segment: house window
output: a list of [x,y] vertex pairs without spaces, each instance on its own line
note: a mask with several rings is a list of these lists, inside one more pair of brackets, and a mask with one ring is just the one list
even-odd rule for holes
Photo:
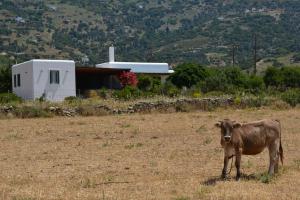
[[17,87],[17,78],[15,74],[14,76],[14,81],[13,79],[14,83],[14,87]]
[[17,86],[20,87],[21,85],[21,81],[20,74],[17,74]]
[[21,85],[21,79],[20,74],[15,74],[14,77],[14,81],[13,79],[14,83],[14,87],[20,87]]
[[59,71],[57,70],[50,70],[50,84],[60,84],[60,80]]

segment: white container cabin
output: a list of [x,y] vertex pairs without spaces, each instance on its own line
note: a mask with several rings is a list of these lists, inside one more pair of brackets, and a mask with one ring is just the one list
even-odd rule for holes
[[76,96],[75,66],[75,62],[70,60],[43,60],[35,59],[29,61],[12,66],[12,80],[13,92],[18,96],[26,100],[33,100],[41,97],[47,100],[52,101],[63,101],[67,97],[72,96]]

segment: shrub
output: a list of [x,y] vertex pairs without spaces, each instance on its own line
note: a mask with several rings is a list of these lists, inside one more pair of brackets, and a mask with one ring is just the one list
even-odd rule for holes
[[93,105],[80,105],[78,108],[78,113],[83,116],[104,116],[109,114],[109,111],[102,107],[98,107]]
[[260,96],[250,96],[242,98],[241,106],[244,107],[258,107],[267,106],[272,104],[272,99],[259,95]]
[[99,96],[102,98],[106,99],[110,97],[108,89],[104,88],[101,88],[98,92]]
[[283,67],[281,71],[283,79],[283,83],[285,87],[290,87],[295,88],[300,87],[300,68],[298,67]]
[[7,92],[11,90],[11,66],[10,59],[6,56],[0,56],[0,93],[3,92]]
[[134,98],[140,97],[141,93],[140,92],[137,88],[129,86],[127,86],[122,89],[123,90],[118,90],[114,91],[113,96],[118,99],[127,100]]
[[280,110],[289,109],[291,107],[290,104],[289,104],[286,102],[280,99],[279,100],[277,99],[271,104],[271,108],[273,109]]
[[95,90],[88,90],[85,92],[85,96],[88,98],[98,98],[99,97],[97,91]]
[[150,92],[154,94],[161,94],[162,90],[162,86],[163,88],[160,78],[158,78],[154,77],[153,79],[152,77],[152,87]]
[[269,184],[272,180],[272,176],[271,176],[267,173],[263,173],[265,174],[262,174],[258,176],[259,180],[263,183]]
[[170,76],[169,79],[173,84],[180,88],[184,87],[185,86],[189,88],[194,85],[203,80],[207,77],[208,74],[205,68],[204,67],[197,64],[187,63],[179,65],[175,68],[175,73]]
[[0,96],[0,104],[12,103],[13,102],[20,103],[22,102],[22,98],[21,98],[16,95],[12,93],[1,93]]
[[63,100],[66,102],[70,104],[70,103],[74,103],[80,101],[81,99],[77,97],[73,96],[68,96],[70,97],[67,97]]
[[205,80],[199,83],[198,84],[202,91],[206,93],[206,92],[213,91],[226,91],[228,87],[227,88],[228,83],[227,82],[227,78],[224,72],[225,71],[219,70],[212,70],[211,68],[210,73],[210,75],[209,76],[205,78]]
[[264,79],[265,84],[269,87],[269,86],[278,87],[281,85],[282,85],[283,79],[279,69],[274,67],[269,67],[266,71],[263,79]]
[[227,84],[232,85],[238,88],[245,88],[247,84],[247,76],[243,73],[242,72],[240,68],[236,67],[227,67],[229,68],[225,68],[224,72],[227,80]]
[[128,72],[124,71],[120,73],[119,76],[120,83],[122,87],[130,86],[134,87],[137,86],[138,82],[136,74],[132,72]]
[[180,92],[180,90],[174,85],[170,82],[166,82],[164,85],[162,90],[164,94],[170,97],[174,97],[179,96]]
[[200,92],[194,92],[192,95],[193,98],[200,98],[202,96]]
[[240,105],[242,101],[241,97],[237,97],[239,96],[235,97],[234,102],[235,105]]
[[17,107],[15,111],[15,115],[20,118],[32,118],[47,117],[51,117],[51,114],[47,112],[40,107],[28,106],[24,106],[20,107]]
[[204,96],[209,97],[218,97],[223,96],[226,94],[224,92],[220,91],[212,91],[204,94],[206,95]]
[[300,104],[300,90],[299,88],[297,89],[290,89],[285,92],[281,95],[281,99],[289,104],[294,107],[298,104]]
[[144,91],[148,91],[152,89],[153,82],[152,78],[153,79],[152,77],[145,75],[141,75],[143,76],[139,76],[138,79],[138,83],[137,85],[139,89]]
[[257,93],[259,91],[263,90],[265,87],[264,81],[262,77],[254,76],[250,76],[247,81],[246,87],[252,92]]
[[148,96],[152,96],[156,94],[161,94],[162,86],[161,82],[159,77],[154,77],[146,75],[142,75],[138,77],[138,85],[137,85],[140,90],[143,91],[143,95]]
[[281,87],[282,88],[295,88],[300,87],[300,68],[298,67],[284,67],[280,69],[272,67],[271,67],[267,69],[264,77],[264,81],[267,87],[272,86],[277,88]]

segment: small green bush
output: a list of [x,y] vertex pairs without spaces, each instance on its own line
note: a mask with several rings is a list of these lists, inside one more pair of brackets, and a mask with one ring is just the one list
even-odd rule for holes
[[237,96],[236,98],[235,96],[234,103],[236,105],[240,105],[242,101],[241,97]]
[[15,103],[20,103],[22,102],[22,98],[21,98],[16,95],[12,93],[1,93],[0,96],[0,104]]
[[91,105],[80,105],[78,108],[78,113],[82,116],[105,116],[109,114],[109,111],[101,107],[99,107]]
[[110,98],[108,97],[110,96],[109,93],[108,89],[104,88],[101,88],[98,92],[99,96],[104,99]]
[[285,90],[287,88],[299,88],[300,86],[300,68],[298,67],[283,67],[281,68],[269,67],[266,71],[264,78],[264,83],[265,81],[266,86],[271,87],[269,86]]
[[79,98],[74,96],[71,96],[67,97],[63,100],[69,104],[80,102],[82,100]]
[[145,75],[141,75],[143,76],[139,76],[138,79],[138,85],[137,85],[140,90],[145,91],[150,91],[152,87],[153,82],[152,77]]
[[63,100],[68,101],[74,101],[78,100],[78,98],[74,96],[71,96],[67,97]]
[[220,97],[225,95],[225,93],[221,91],[213,91],[205,93],[205,97]]
[[267,173],[263,173],[265,174],[262,174],[258,177],[261,182],[264,183],[269,184],[272,180],[272,176],[271,176]]
[[178,65],[175,69],[175,73],[172,74],[169,78],[170,81],[175,85],[180,88],[184,87],[184,86],[189,88],[201,81],[205,79],[208,75],[206,68],[198,64],[192,63],[185,63]]
[[40,107],[28,106],[24,106],[20,107],[17,107],[14,113],[17,117],[22,118],[32,118],[47,117],[51,117],[51,114],[47,112]]
[[281,99],[289,104],[294,107],[298,104],[300,104],[300,89],[290,89],[286,91],[281,95]]
[[137,85],[139,90],[141,91],[143,96],[147,97],[151,96],[160,95],[162,91],[162,86],[161,81],[159,77],[154,77],[147,75],[142,75],[138,77],[138,85]]
[[246,97],[242,99],[242,103],[241,104],[245,107],[255,107],[259,108],[257,107],[267,106],[271,104],[272,103],[271,99],[268,98],[263,96],[255,96],[257,97],[249,96],[251,97]]
[[89,90],[85,91],[84,97],[85,96],[87,98],[95,99],[99,98],[98,94],[96,90]]
[[170,97],[174,97],[179,96],[180,92],[180,90],[174,85],[170,82],[166,82],[164,85],[162,91],[163,89],[163,94],[164,94]]
[[193,92],[192,97],[195,98],[199,98],[203,95],[199,92]]
[[113,91],[115,92],[113,94],[114,98],[122,100],[128,100],[140,97],[141,96],[141,92],[136,88],[131,86],[127,86],[122,89],[123,90],[119,90]]
[[262,77],[254,76],[250,76],[252,77],[249,77],[247,81],[246,88],[248,88],[252,93],[256,93],[264,89],[265,87],[264,81]]

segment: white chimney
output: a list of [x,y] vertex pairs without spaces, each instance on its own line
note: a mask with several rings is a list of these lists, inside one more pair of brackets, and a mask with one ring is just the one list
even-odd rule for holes
[[109,47],[109,62],[115,62],[115,50],[113,46],[111,47]]

